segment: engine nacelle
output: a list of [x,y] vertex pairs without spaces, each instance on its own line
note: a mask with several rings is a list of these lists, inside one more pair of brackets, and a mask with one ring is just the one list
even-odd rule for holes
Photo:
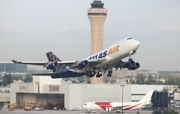
[[127,62],[126,63],[124,66],[124,68],[129,68],[127,69],[134,67],[135,63],[133,60],[131,60]]
[[59,67],[58,62],[49,62],[46,68],[49,69],[54,69],[58,67],[58,65]]
[[132,61],[128,61],[124,66],[124,68],[126,68],[130,70],[135,70],[139,68],[140,66],[141,65],[137,62],[135,62],[131,60]]
[[134,70],[139,68],[140,67],[140,63],[136,62],[134,65],[134,67],[130,70]]
[[78,65],[78,67],[82,69],[83,68],[87,67],[89,64],[90,63],[86,60],[81,61]]

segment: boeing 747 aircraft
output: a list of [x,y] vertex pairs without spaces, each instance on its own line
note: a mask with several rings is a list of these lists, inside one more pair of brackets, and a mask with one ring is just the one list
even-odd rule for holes
[[123,107],[123,110],[127,110],[138,109],[146,107],[150,107],[152,106],[151,99],[151,98],[153,94],[154,90],[150,90],[139,102],[123,102],[123,106],[122,107],[122,102],[89,102],[83,105],[84,108],[88,110],[88,112],[91,112],[91,110],[102,109],[108,112],[113,111],[120,112],[120,109],[121,111]]
[[[131,59],[131,55],[135,54],[140,44],[138,41],[129,37],[127,38],[125,38],[113,44],[109,47],[97,53],[85,58],[81,60],[75,61],[62,61],[51,52],[46,53],[49,62],[27,62],[12,60],[14,63],[21,64],[38,65],[46,67],[47,69],[51,69],[53,71],[52,73],[48,73],[34,74],[32,75],[50,76],[53,78],[62,78],[73,77],[77,77],[81,76],[86,75],[89,77],[94,77],[92,76],[101,77],[102,75],[102,73],[106,73],[107,71],[107,76],[110,77],[112,76],[112,71],[115,67],[116,71],[118,69],[126,68],[130,70],[134,70],[139,68],[140,66],[141,65],[137,62],[134,62],[132,58]],[[124,62],[121,60],[127,57],[129,57],[129,60],[125,62]]]

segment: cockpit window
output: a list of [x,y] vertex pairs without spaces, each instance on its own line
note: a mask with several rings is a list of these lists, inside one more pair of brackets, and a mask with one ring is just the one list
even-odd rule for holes
[[131,38],[127,38],[127,40],[133,39]]

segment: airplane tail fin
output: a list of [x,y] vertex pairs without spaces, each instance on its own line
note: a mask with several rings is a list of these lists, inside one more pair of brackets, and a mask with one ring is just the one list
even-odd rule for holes
[[[58,63],[56,62],[61,62],[61,60],[55,55],[50,51],[46,53],[46,55],[48,59],[49,62],[53,62],[53,64]],[[51,69],[53,70],[51,71],[56,72],[59,68],[58,67],[55,67]],[[54,64],[53,66],[55,66]]]
[[57,57],[55,56],[57,55],[55,55],[50,51],[46,53],[46,55],[48,59],[49,62],[60,62],[61,60]]
[[150,103],[152,95],[153,95],[154,90],[150,90],[139,102],[140,103],[145,103],[143,102]]

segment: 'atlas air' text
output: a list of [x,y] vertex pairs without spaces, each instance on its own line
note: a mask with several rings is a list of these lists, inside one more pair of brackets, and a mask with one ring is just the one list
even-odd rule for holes
[[119,47],[121,46],[118,45],[112,48],[107,51],[107,50],[96,55],[90,57],[89,60],[94,59],[101,59],[107,56],[108,55],[110,55],[117,52],[118,50],[119,52]]

